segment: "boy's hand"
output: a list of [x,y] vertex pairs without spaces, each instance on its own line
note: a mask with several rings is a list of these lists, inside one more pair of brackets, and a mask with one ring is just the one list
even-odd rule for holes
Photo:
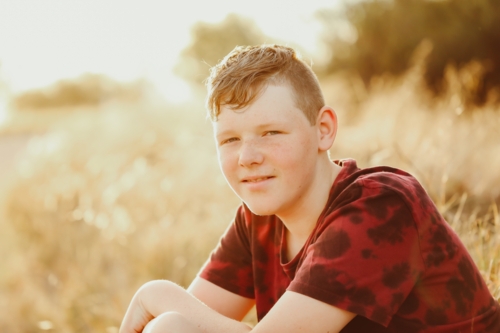
[[[137,291],[132,300],[122,322],[119,333],[139,333],[149,331],[160,332],[165,330],[164,328],[174,329],[177,332],[216,332],[221,333],[226,332],[245,333],[250,331],[250,327],[238,321],[233,320],[218,313],[201,302],[181,287],[169,281],[161,280],[148,282]],[[191,328],[188,331],[183,329],[187,327]]]

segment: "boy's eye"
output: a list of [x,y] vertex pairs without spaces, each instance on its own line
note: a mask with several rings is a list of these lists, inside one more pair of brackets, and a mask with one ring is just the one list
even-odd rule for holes
[[233,142],[238,140],[238,138],[234,137],[230,138],[229,138],[221,141],[220,144],[221,145]]
[[267,135],[275,135],[281,133],[278,131],[268,131],[264,134]]

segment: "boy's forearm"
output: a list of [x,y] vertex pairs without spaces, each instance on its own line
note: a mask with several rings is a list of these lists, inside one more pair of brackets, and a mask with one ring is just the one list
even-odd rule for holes
[[[166,312],[176,312],[181,314],[203,332],[210,333],[222,333],[226,332],[237,333],[243,333],[248,332],[252,329],[244,324],[226,317],[218,313],[205,305],[198,300],[181,287],[169,281],[151,281],[142,286],[135,295],[124,319],[120,333],[133,333],[140,332],[144,326],[140,327],[133,321],[146,321],[141,325],[144,325],[152,319]],[[144,312],[132,310],[133,307],[142,308]],[[127,326],[131,329],[126,330]]]

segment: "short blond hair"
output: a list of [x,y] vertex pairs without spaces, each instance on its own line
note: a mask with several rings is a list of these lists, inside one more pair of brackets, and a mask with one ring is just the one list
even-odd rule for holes
[[209,115],[212,121],[216,121],[221,111],[221,107],[227,105],[235,110],[243,108],[249,105],[268,84],[289,84],[293,91],[296,106],[302,110],[311,124],[315,124],[318,113],[325,103],[323,95],[317,78],[310,66],[306,64],[292,48],[279,45],[260,45],[258,46],[238,46],[234,49],[219,63],[211,69],[211,73],[207,81],[208,94],[206,104]]

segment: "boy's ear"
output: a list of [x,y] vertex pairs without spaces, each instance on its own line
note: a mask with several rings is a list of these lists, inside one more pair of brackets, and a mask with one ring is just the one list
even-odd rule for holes
[[323,106],[320,110],[318,114],[316,125],[318,130],[318,149],[321,151],[328,151],[332,146],[336,136],[338,125],[337,120],[337,116],[335,112],[332,108],[328,106]]

